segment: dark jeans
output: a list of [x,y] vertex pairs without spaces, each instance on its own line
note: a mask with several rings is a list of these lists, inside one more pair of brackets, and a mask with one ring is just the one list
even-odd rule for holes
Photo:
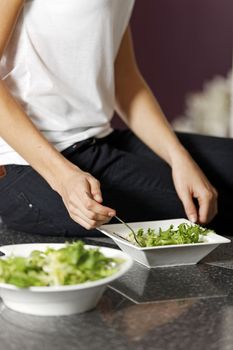
[[[104,200],[104,204],[116,209],[118,216],[127,221],[142,221],[186,217],[182,204],[176,194],[172,180],[170,167],[150,150],[136,137],[128,130],[115,130],[112,134],[99,141],[86,143],[84,141],[84,146],[64,153],[71,161],[100,180]],[[96,230],[87,231],[70,218],[61,198],[46,182],[40,175],[29,166],[10,165],[6,167],[6,175],[0,179],[0,215],[4,223],[11,229],[32,233],[52,235],[65,235],[87,236],[99,234]],[[221,138],[179,133],[178,137],[206,174],[209,179],[219,192],[219,213],[210,225],[220,234],[233,234],[232,223],[233,167],[233,139]]]

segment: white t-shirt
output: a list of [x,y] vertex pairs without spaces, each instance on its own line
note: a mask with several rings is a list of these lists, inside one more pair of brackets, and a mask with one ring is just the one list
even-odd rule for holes
[[[38,128],[45,136],[59,151],[63,150],[74,143],[93,136],[104,137],[112,131],[110,122],[113,115],[115,99],[114,82],[114,61],[118,52],[122,37],[127,27],[135,0],[27,0],[16,27],[15,31],[0,63],[0,79],[4,80],[11,92],[23,106],[24,110]],[[0,164],[27,164],[25,160],[0,138]]]

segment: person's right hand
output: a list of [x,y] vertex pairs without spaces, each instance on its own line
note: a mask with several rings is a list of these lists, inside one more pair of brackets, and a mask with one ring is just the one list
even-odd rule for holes
[[103,200],[100,188],[100,184],[98,180],[88,173],[83,171],[77,167],[74,167],[63,179],[58,192],[61,196],[71,218],[85,228],[89,230],[97,227],[110,221],[112,217],[116,215],[116,211],[112,209],[101,204]]

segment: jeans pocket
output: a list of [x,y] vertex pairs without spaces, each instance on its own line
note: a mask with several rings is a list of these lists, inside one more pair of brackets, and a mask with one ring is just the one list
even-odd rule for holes
[[17,185],[18,182],[22,181],[23,177],[32,171],[32,168],[29,166],[21,165],[11,164],[9,165],[4,166],[5,170],[5,176],[1,177],[0,180],[0,190],[1,194],[3,192],[11,191],[12,187]]
[[45,233],[49,234],[49,230],[53,228],[50,218],[41,213],[41,210],[32,203],[29,200],[23,192],[21,192],[16,195],[7,195],[6,201],[3,206],[0,204],[0,215],[4,224],[6,224],[9,228],[20,231],[32,233]]

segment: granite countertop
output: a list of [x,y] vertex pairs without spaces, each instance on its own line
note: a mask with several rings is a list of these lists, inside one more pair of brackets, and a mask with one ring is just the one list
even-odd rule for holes
[[[131,350],[174,350],[229,350],[233,348],[233,244],[224,244],[211,253],[199,265],[167,268],[148,269],[136,263],[128,273],[108,287],[96,309],[83,314],[59,317],[35,317],[14,312],[6,308],[0,302],[0,350],[7,350],[19,349],[28,350],[67,350],[87,349],[92,350],[104,349]],[[43,242],[63,242],[68,240],[64,237],[54,237],[32,236],[22,233],[10,232],[2,228],[0,232],[0,245],[20,243]],[[88,243],[116,247],[110,239],[105,237],[96,239],[90,238],[84,239]],[[75,239],[70,236],[69,240]]]

